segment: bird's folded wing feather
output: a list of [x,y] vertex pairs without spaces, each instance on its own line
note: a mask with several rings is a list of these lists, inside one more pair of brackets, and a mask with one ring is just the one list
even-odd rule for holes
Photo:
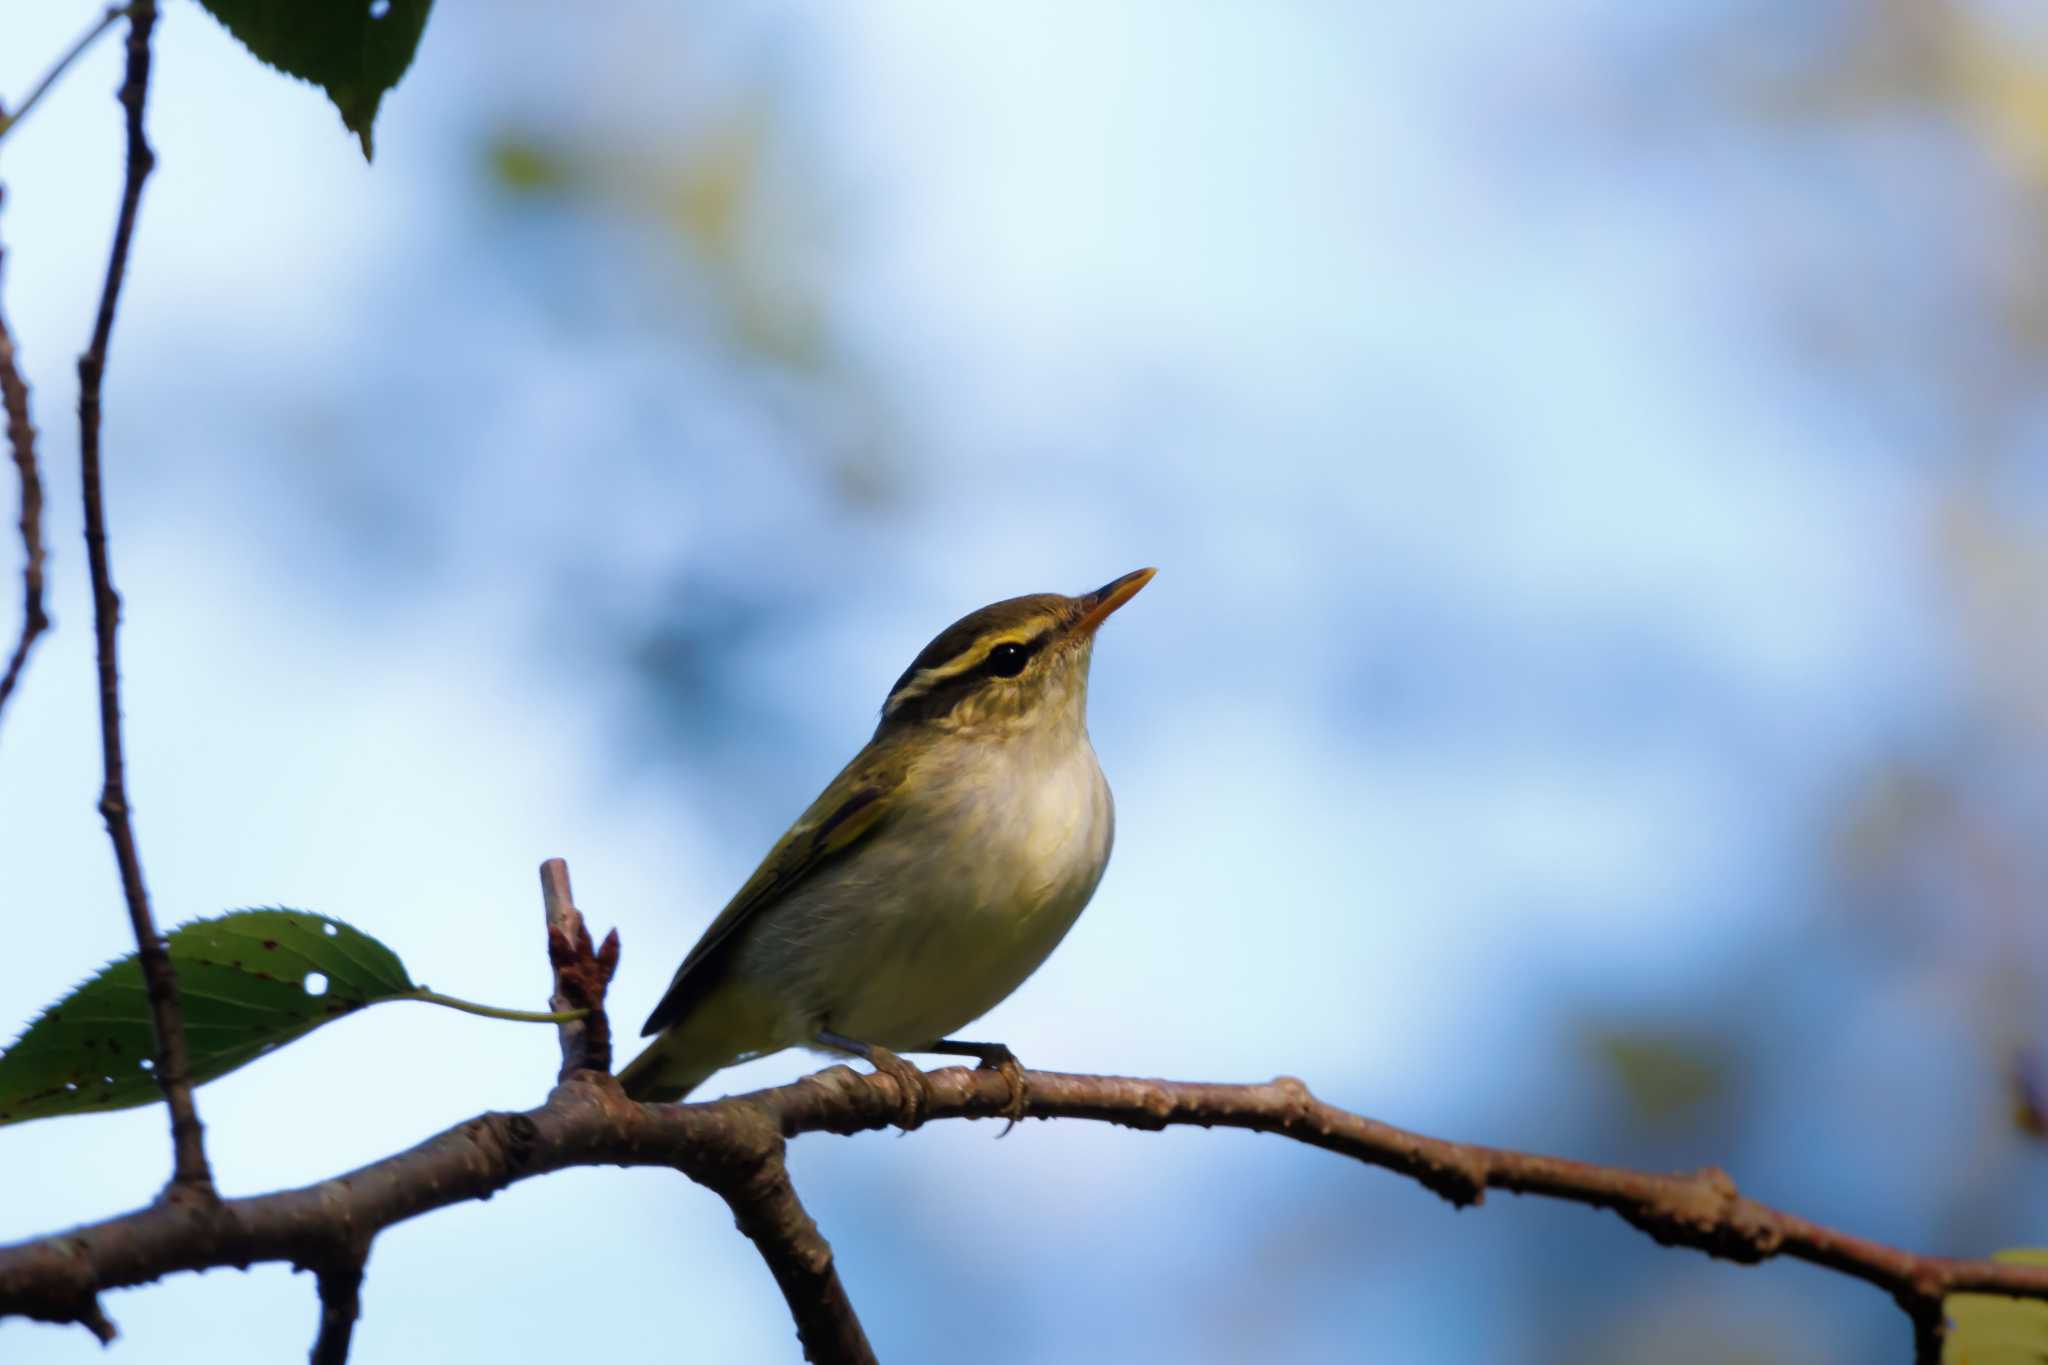
[[874,833],[885,822],[907,770],[899,755],[871,746],[854,759],[784,835],[690,951],[642,1031],[645,1037],[675,1024],[712,983],[714,956],[752,917]]

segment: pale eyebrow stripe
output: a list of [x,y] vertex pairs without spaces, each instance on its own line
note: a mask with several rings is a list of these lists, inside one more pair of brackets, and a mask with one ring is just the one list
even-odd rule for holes
[[921,670],[892,694],[885,704],[884,716],[892,716],[907,703],[929,695],[942,685],[960,680],[985,663],[993,650],[1003,644],[1023,645],[1035,653],[1049,641],[1055,627],[1047,625],[1028,635],[1022,635],[1012,632],[978,638],[973,644],[941,665]]

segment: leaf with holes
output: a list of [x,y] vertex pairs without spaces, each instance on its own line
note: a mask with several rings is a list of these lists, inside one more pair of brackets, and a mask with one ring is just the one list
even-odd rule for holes
[[367,160],[372,153],[372,128],[382,97],[397,84],[411,63],[433,0],[200,0],[203,5],[258,59],[285,73],[322,87],[336,106],[346,126],[358,136]]
[[[419,990],[396,955],[381,942],[339,921],[310,912],[275,908],[236,911],[179,927],[167,939],[182,999],[194,1084],[220,1077],[329,1021],[383,1000],[418,997]],[[0,1059],[0,1125],[42,1117],[140,1106],[161,1097],[151,1069],[155,1049],[151,1012],[138,958],[132,954],[109,965],[43,1013]]]
[[[1943,1365],[2041,1365],[2048,1360],[2048,1303],[1996,1295],[1966,1293],[1947,1295],[1942,1305],[1950,1326],[1941,1357]],[[2048,1265],[2048,1250],[2016,1249],[1998,1252],[1993,1259],[2031,1265]]]

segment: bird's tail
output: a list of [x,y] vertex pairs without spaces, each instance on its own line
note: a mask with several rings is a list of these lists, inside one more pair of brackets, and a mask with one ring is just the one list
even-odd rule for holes
[[673,1102],[681,1100],[732,1059],[725,1057],[714,1058],[698,1055],[676,1029],[660,1035],[618,1074],[618,1080],[630,1098],[645,1102]]

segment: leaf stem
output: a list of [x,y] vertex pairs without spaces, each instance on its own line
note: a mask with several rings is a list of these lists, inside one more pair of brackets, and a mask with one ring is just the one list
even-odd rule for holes
[[133,5],[115,5],[107,8],[93,26],[68,49],[41,79],[11,115],[0,109],[0,139],[18,124],[74,61],[100,36],[123,18],[130,15]]
[[507,1009],[472,1002],[440,993],[425,987],[419,987],[413,991],[393,998],[416,1000],[479,1016],[507,1021],[557,1025],[581,1020],[589,1014],[588,1010],[580,1009],[557,1012],[544,1012]]

